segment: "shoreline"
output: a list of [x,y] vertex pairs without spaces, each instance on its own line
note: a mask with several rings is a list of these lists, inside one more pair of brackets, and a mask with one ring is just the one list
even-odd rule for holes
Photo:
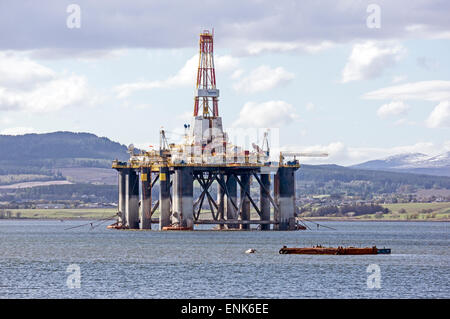
[[[316,222],[324,221],[347,222],[450,222],[450,219],[440,219],[438,218],[432,219],[373,219],[368,218],[366,219],[363,218],[359,219],[351,218],[335,217],[335,218],[331,217],[327,218],[308,218],[308,220],[302,220],[309,223],[309,221]],[[59,218],[49,217],[43,217],[22,217],[18,218],[16,217],[4,218],[0,218],[0,221],[5,220],[42,220],[67,221],[80,221],[103,220],[108,220],[103,218],[69,217],[63,217]],[[115,221],[115,219],[110,219],[111,222]]]
[[348,218],[337,217],[335,218],[322,218],[316,219],[310,218],[309,219],[304,221],[308,222],[309,220],[314,222],[325,221],[350,221],[355,222],[359,221],[370,222],[450,222],[450,219],[441,219],[437,218],[433,219],[375,219],[365,218],[367,219],[361,218],[362,219]]

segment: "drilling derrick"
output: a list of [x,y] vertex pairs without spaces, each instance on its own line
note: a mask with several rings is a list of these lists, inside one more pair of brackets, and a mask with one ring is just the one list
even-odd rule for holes
[[213,50],[214,46],[213,41],[213,34],[210,34],[207,30],[200,34],[199,47],[199,63],[197,75],[195,104],[194,107],[194,117],[198,116],[199,106],[202,105],[203,115],[204,118],[218,118],[218,103],[219,91],[216,87],[216,83]]
[[[197,74],[196,93],[194,107],[193,121],[191,129],[191,144],[203,150],[209,147],[209,150],[218,151],[217,147],[211,147],[211,145],[224,145],[226,137],[223,131],[222,120],[218,112],[218,105],[219,91],[216,87],[216,82],[213,51],[214,49],[213,38],[213,34],[206,30],[200,34],[199,47],[199,61]],[[200,115],[200,107],[202,111]]]

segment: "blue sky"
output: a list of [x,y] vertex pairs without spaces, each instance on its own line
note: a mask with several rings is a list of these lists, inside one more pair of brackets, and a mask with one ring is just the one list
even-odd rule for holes
[[[276,7],[272,2],[256,1],[243,2],[237,11],[233,2],[217,2],[209,8],[194,10],[201,3],[159,2],[130,1],[126,6],[117,1],[79,2],[81,28],[68,29],[66,25],[68,1],[42,1],[40,8],[7,1],[9,11],[0,10],[0,36],[4,39],[0,45],[0,134],[19,134],[62,130],[89,132],[127,144],[131,143],[143,147],[157,144],[160,126],[170,131],[179,131],[184,123],[188,123],[193,109],[194,83],[197,60],[198,33],[206,27],[214,27],[217,83],[220,92],[219,111],[226,127],[269,127],[280,129],[280,146],[285,149],[330,152],[329,159],[304,159],[308,163],[336,163],[345,165],[405,152],[421,152],[432,155],[450,151],[450,63],[448,57],[450,42],[449,4],[443,1],[378,1],[380,28],[368,28],[367,23],[367,8],[373,1],[359,1],[289,2],[280,2]],[[411,10],[404,10],[406,2]]]

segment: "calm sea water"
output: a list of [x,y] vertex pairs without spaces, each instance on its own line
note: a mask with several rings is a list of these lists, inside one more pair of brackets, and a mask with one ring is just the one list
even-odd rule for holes
[[[309,231],[283,232],[237,231],[223,232],[207,230],[192,232],[127,231],[107,230],[104,225],[90,231],[88,226],[65,231],[65,228],[82,224],[80,221],[0,220],[0,298],[450,298],[450,252],[449,223],[431,222],[321,222],[337,230],[322,229]],[[310,246],[316,244],[390,247],[392,255],[356,256],[331,256],[279,255],[278,250],[283,246]],[[66,282],[69,275],[66,271],[70,264],[79,264],[81,275],[81,288],[68,289]],[[381,288],[367,288],[367,277],[371,274],[366,271],[369,264],[376,264],[380,267]],[[258,253],[250,254],[243,253],[249,248],[255,248]]]

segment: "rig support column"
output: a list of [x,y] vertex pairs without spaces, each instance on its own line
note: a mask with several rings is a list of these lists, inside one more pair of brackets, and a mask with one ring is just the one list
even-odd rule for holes
[[[250,191],[250,175],[248,174],[242,174],[241,177],[241,181],[242,185],[240,194],[242,203],[241,216],[241,220],[244,221],[250,220],[250,201],[245,193],[246,189],[249,193]],[[246,230],[250,229],[250,225],[248,224],[241,224],[241,229],[245,229]]]
[[286,167],[279,167],[277,172],[275,176],[275,200],[279,207],[279,211],[276,215],[276,219],[279,223],[276,229],[281,230],[291,230],[295,229],[295,219],[294,215],[295,209],[295,175],[294,175],[296,168]]
[[151,171],[147,168],[142,168],[141,173],[141,198],[140,202],[141,202],[139,213],[140,225],[140,229],[151,229],[151,202],[152,204]]
[[126,183],[125,181],[126,187],[126,219],[128,228],[133,229],[139,229],[139,191],[138,176],[134,169],[129,169],[126,175]]
[[[238,212],[235,209],[231,201],[231,200],[237,205],[238,205],[237,200],[237,182],[234,176],[230,174],[230,175],[227,176],[226,186],[230,197],[226,196],[226,202],[225,200],[227,220],[230,220],[237,219]],[[236,224],[230,224],[229,223],[228,228],[238,228]]]
[[[264,189],[265,188],[269,193],[270,191],[270,174],[261,174],[260,177],[262,186],[260,188],[260,208],[261,214],[260,219],[265,221],[269,221],[270,219],[270,203],[269,196]],[[261,230],[270,230],[270,224],[261,224]]]
[[119,221],[122,225],[126,225],[127,221],[126,220],[126,213],[125,215],[126,209],[126,176],[128,169],[120,168],[122,169],[118,169],[118,203]]
[[159,228],[161,231],[163,227],[171,225],[170,216],[171,215],[170,208],[170,175],[168,167],[160,167],[159,179],[160,183],[159,206],[160,215],[159,220]]
[[[224,220],[225,202],[224,204],[225,197],[225,193],[221,186],[218,183],[217,185],[217,197],[218,213],[218,217],[220,220]],[[222,174],[220,174],[218,178],[221,180],[222,184],[225,183],[224,175]],[[223,223],[219,225],[220,229],[223,229],[224,227]]]
[[194,222],[193,213],[193,171],[191,167],[176,167],[174,171],[173,192],[173,203],[172,224],[181,226],[182,227],[186,227],[193,228],[193,220]]

